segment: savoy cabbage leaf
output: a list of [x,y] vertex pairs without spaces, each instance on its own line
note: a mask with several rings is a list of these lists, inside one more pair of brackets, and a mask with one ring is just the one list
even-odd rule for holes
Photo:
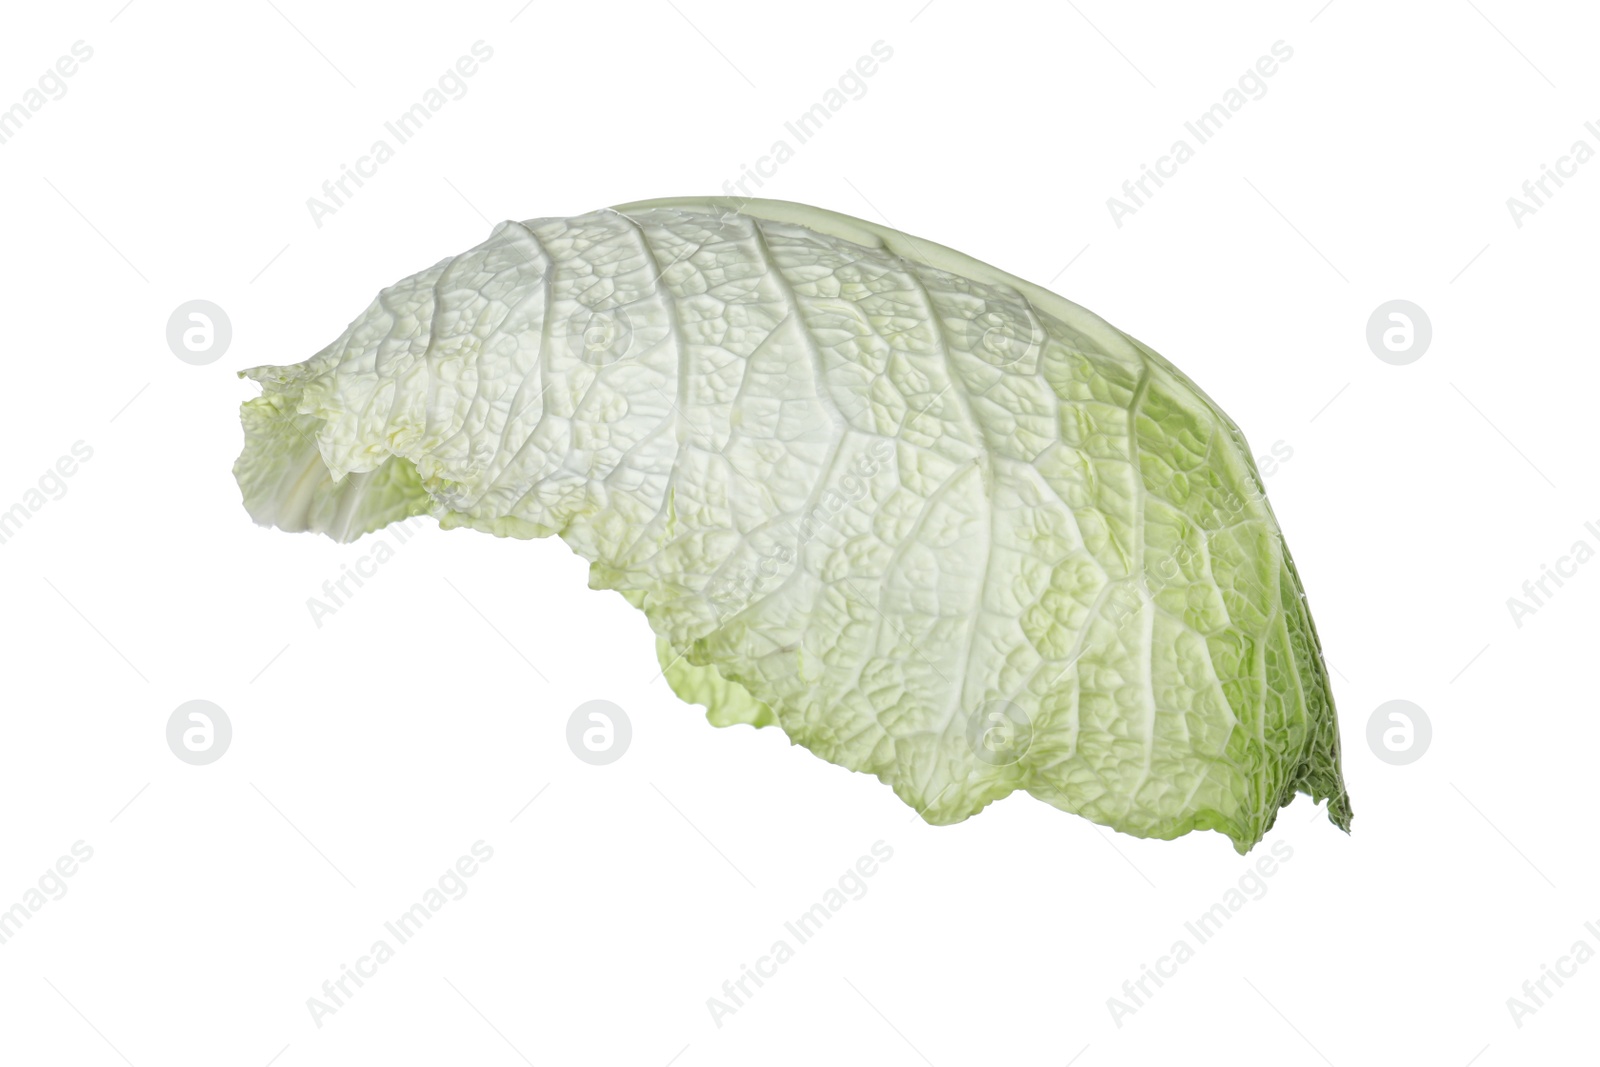
[[1068,300],[950,250],[874,224],[793,203],[707,199],[651,201],[570,218],[501,223],[486,242],[386,288],[337,340],[303,364],[246,370],[265,392],[242,407],[247,444],[234,470],[256,522],[350,540],[410,515],[520,539],[556,534],[591,564],[591,586],[617,590],[649,618],[667,681],[716,724],[773,725],[826,761],[877,776],[932,824],[956,823],[1016,790],[1131,835],[1162,838],[1213,828],[1247,851],[1298,791],[1329,802],[1330,819],[1349,828],[1334,704],[1306,599],[1243,435],[1207,396],[1158,354]]

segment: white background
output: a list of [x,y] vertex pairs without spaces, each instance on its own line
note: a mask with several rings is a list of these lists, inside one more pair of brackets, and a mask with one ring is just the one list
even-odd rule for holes
[[[1506,603],[1600,521],[1592,480],[1598,161],[1516,226],[1505,202],[1600,119],[1594,14],[1582,5],[1348,0],[1233,4],[734,2],[356,4],[107,2],[12,7],[0,43],[0,108],[12,105],[79,39],[94,55],[0,150],[6,308],[0,510],[19,502],[78,440],[94,453],[0,550],[6,622],[0,909],[17,902],[79,840],[94,854],[0,951],[0,1062],[98,1065],[932,1063],[1510,1064],[1591,1060],[1600,963],[1586,964],[1518,1027],[1506,1002],[1600,923],[1592,812],[1599,726],[1592,675],[1600,564],[1586,564],[1518,627]],[[660,682],[645,621],[615,595],[587,590],[585,567],[561,545],[424,529],[319,628],[305,602],[372,548],[253,527],[228,469],[240,448],[238,368],[303,360],[332,339],[381,287],[482,240],[495,220],[569,215],[642,197],[718,193],[881,39],[894,56],[759,192],[890,223],[1059,290],[1171,357],[1227,409],[1261,453],[1292,449],[1266,483],[1303,575],[1334,677],[1356,824],[1347,838],[1301,798],[1246,859],[1215,833],[1156,843],[1113,834],[1020,795],[955,828],[928,828],[875,780],[824,764],[770,730],[713,729]],[[880,839],[894,850],[868,888],[719,1028],[705,1004]],[[305,205],[480,38],[495,54],[417,137],[319,228]],[[494,858],[320,1028],[306,1005],[479,839]],[[1106,204],[1281,39],[1294,56],[1145,206],[1116,226]],[[588,767],[566,747],[567,716],[591,698],[626,708],[635,738],[613,766]],[[166,748],[168,715],[196,697],[225,708],[235,737],[218,763],[189,767]],[[200,297],[226,309],[233,345],[208,367],[180,363],[163,336],[173,308]],[[1425,308],[1435,336],[1421,360],[1393,367],[1367,348],[1367,317],[1395,297]],[[1434,725],[1424,757],[1393,767],[1367,746],[1368,717],[1388,699],[1414,700]],[[1293,855],[1207,944],[1185,930],[1277,844]],[[1183,938],[1196,954],[1119,1026],[1106,1002]]]

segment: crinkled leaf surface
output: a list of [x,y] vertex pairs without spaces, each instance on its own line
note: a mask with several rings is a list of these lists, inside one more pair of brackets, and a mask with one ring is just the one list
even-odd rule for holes
[[1247,851],[1298,791],[1329,802],[1330,819],[1349,828],[1334,706],[1306,600],[1242,434],[1211,400],[1160,356],[1072,302],[938,245],[821,209],[771,201],[651,200],[571,218],[502,223],[483,244],[390,286],[335,342],[303,364],[247,370],[265,394],[243,405],[246,446],[234,470],[257,522],[349,540],[410,514],[517,538],[557,534],[591,564],[591,586],[618,590],[649,617],[669,683],[717,724],[773,725],[828,762],[876,775],[933,824],[957,822],[1016,790],[1129,834],[1162,838],[1216,828]]

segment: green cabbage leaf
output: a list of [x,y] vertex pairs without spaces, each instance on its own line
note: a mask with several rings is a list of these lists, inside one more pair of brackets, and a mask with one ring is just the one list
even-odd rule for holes
[[517,539],[557,535],[591,564],[591,587],[617,590],[649,619],[667,681],[718,725],[772,726],[829,763],[875,775],[932,824],[957,823],[1016,790],[1124,833],[1167,840],[1197,829],[1218,830],[1247,852],[1298,792],[1327,803],[1330,820],[1349,829],[1333,698],[1306,599],[1243,434],[1203,392],[1158,354],[1070,301],[949,249],[861,220],[789,202],[707,199],[649,201],[579,216],[501,223],[484,243],[388,287],[333,343],[303,363],[246,370],[264,392],[242,406],[246,444],[234,471],[256,522],[348,541],[410,515]]

